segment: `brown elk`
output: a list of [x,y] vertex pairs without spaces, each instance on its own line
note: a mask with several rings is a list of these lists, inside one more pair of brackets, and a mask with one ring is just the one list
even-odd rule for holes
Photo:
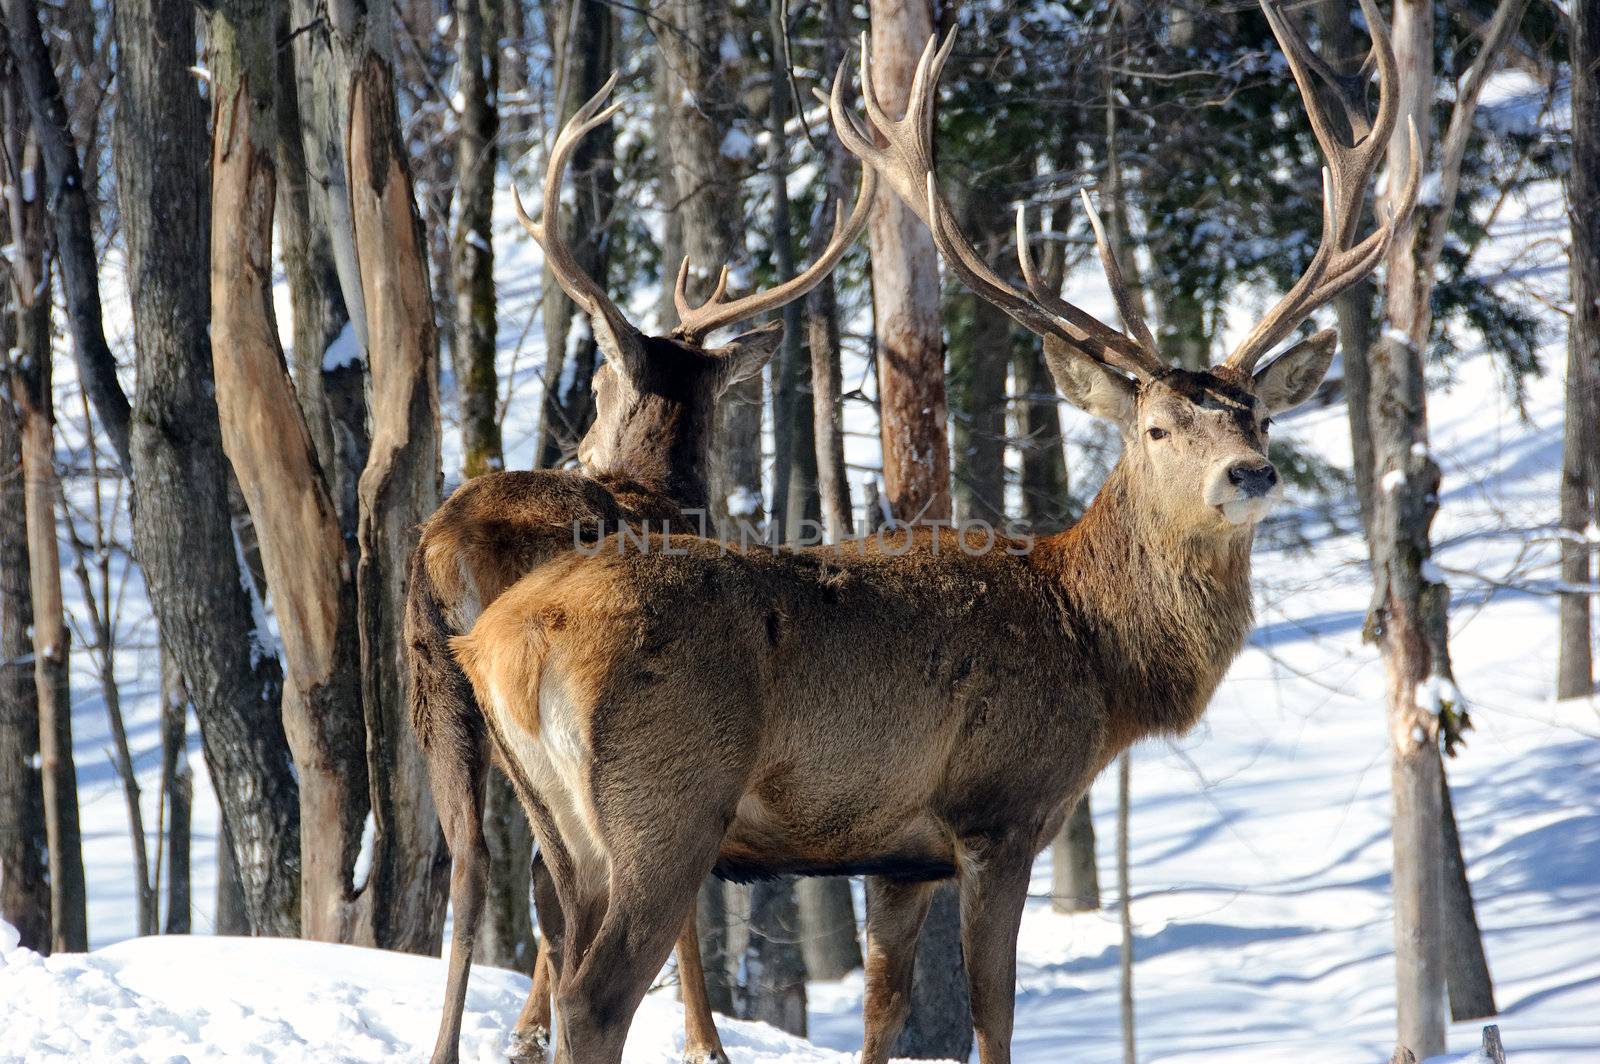
[[[585,472],[554,470],[491,473],[459,488],[426,523],[411,564],[405,632],[414,725],[429,768],[432,791],[453,860],[451,899],[455,920],[444,1011],[433,1059],[438,1064],[456,1061],[466,985],[485,896],[487,855],[482,834],[482,791],[489,747],[504,764],[505,751],[446,645],[520,577],[574,547],[576,538],[593,540],[627,525],[694,527],[707,508],[707,470],[716,401],[731,385],[760,371],[780,341],[781,324],[764,327],[716,348],[704,344],[709,333],[801,298],[822,280],[865,227],[877,184],[874,172],[864,167],[860,194],[847,220],[840,203],[831,241],[809,269],[770,290],[726,301],[727,268],[706,303],[693,307],[685,294],[688,263],[680,270],[675,297],[681,323],[667,336],[647,336],[630,324],[597,283],[583,272],[555,226],[562,175],[579,140],[614,114],[618,106],[600,109],[616,83],[616,75],[566,123],[552,147],[545,179],[542,224],[530,219],[518,198],[516,208],[523,225],[543,249],[560,287],[587,313],[606,360],[595,376],[596,419],[578,448]],[[680,943],[680,966],[686,1006],[686,1056],[697,1064],[725,1060],[704,991],[693,919],[688,919]],[[533,988],[512,1039],[513,1060],[542,1061],[550,1023],[548,939],[542,939]]]
[[[1097,222],[1097,243],[1126,331],[1116,332],[1039,284],[1023,233],[1019,251],[1026,293],[995,275],[961,234],[934,177],[932,131],[938,76],[952,45],[923,53],[904,120],[892,121],[874,97],[863,55],[863,96],[872,132],[832,98],[833,122],[845,143],[923,215],[948,266],[973,290],[1043,337],[1052,374],[1067,399],[1120,428],[1124,453],[1079,524],[1032,544],[1003,538],[974,545],[952,531],[918,529],[844,548],[738,552],[691,537],[653,537],[648,548],[559,557],[508,590],[453,647],[521,781],[546,859],[535,880],[536,906],[554,947],[560,1057],[569,1064],[617,1064],[632,1016],[709,871],[734,880],[785,874],[866,874],[869,885],[864,1064],[883,1064],[907,1013],[915,940],[937,880],[957,878],[972,1011],[982,1064],[1009,1061],[1017,937],[1032,861],[1097,772],[1139,738],[1182,733],[1198,721],[1252,623],[1249,558],[1255,528],[1279,490],[1266,450],[1270,416],[1308,398],[1333,358],[1331,330],[1300,341],[1258,371],[1255,364],[1331,297],[1372,270],[1410,214],[1419,180],[1415,162],[1396,213],[1357,240],[1364,188],[1383,155],[1397,115],[1395,60],[1374,3],[1364,0],[1380,85],[1376,121],[1365,115],[1366,78],[1339,80],[1267,6],[1326,157],[1322,243],[1304,275],[1223,363],[1203,372],[1168,367],[1138,315]],[[1312,75],[1321,75],[1342,112],[1336,125]]]

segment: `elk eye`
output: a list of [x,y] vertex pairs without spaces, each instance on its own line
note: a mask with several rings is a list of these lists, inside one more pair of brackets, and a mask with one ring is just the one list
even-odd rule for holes
[[1158,441],[1167,438],[1169,434],[1167,430],[1159,427],[1151,427],[1148,431],[1149,439]]

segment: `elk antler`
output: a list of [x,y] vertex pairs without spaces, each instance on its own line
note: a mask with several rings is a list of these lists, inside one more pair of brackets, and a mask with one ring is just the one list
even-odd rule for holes
[[[1231,353],[1224,364],[1248,374],[1259,359],[1317,309],[1373,271],[1387,253],[1397,233],[1407,224],[1416,202],[1422,168],[1415,124],[1408,118],[1410,172],[1397,206],[1370,235],[1356,243],[1366,184],[1385,152],[1398,114],[1397,65],[1386,27],[1373,0],[1359,0],[1373,41],[1372,50],[1356,76],[1340,76],[1312,51],[1272,0],[1259,0],[1273,32],[1285,54],[1302,97],[1315,136],[1328,164],[1322,170],[1324,203],[1321,244],[1303,275]],[[1312,78],[1313,73],[1329,84],[1351,141],[1343,144]],[[1365,104],[1366,88],[1374,65],[1378,73],[1379,97],[1376,120],[1368,121]]]
[[858,199],[846,221],[842,202],[836,205],[833,232],[828,244],[810,267],[774,288],[727,302],[723,302],[729,279],[729,267],[723,266],[714,290],[708,299],[696,308],[689,304],[686,290],[690,260],[685,256],[678,273],[674,293],[674,300],[680,321],[673,334],[691,343],[699,343],[711,332],[721,327],[788,304],[806,295],[826,277],[866,226],[876,192],[877,174],[871,167],[863,165]]
[[[995,274],[961,232],[951,208],[939,189],[933,158],[933,128],[938,78],[956,40],[953,31],[941,47],[931,36],[917,65],[904,118],[891,119],[876,96],[872,81],[870,52],[866,35],[862,39],[862,94],[871,130],[842,105],[845,64],[840,66],[829,102],[834,126],[843,143],[868,167],[881,172],[900,197],[929,227],[940,254],[968,288],[1034,333],[1060,340],[1074,355],[1147,379],[1166,370],[1144,325],[1128,313],[1133,304],[1101,233],[1102,257],[1108,265],[1108,280],[1126,321],[1138,338],[1122,334],[1040,284],[1023,239],[1019,243],[1019,256],[1029,291],[1027,295]],[[883,142],[881,148],[874,138],[874,131]]]
[[525,229],[542,248],[555,279],[571,299],[588,314],[592,322],[613,334],[614,349],[606,352],[626,359],[642,350],[642,336],[607,296],[603,288],[581,268],[571,250],[561,236],[558,219],[560,195],[564,172],[577,145],[589,132],[608,121],[621,108],[619,103],[600,109],[618,81],[618,73],[614,71],[607,83],[573,114],[557,135],[551,149],[544,180],[542,219],[537,223],[529,216],[513,182],[512,191],[516,215]]

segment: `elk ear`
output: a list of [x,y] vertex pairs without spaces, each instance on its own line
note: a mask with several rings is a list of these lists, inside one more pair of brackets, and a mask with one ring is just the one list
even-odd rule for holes
[[783,335],[783,322],[776,320],[755,330],[738,336],[725,345],[707,352],[721,360],[722,366],[718,384],[718,394],[757,375],[771,359],[781,343]]
[[1336,348],[1337,334],[1335,329],[1325,329],[1290,348],[1272,362],[1253,375],[1252,389],[1272,414],[1300,405],[1311,397],[1329,369]]
[[637,385],[646,379],[646,356],[643,336],[636,331],[613,329],[604,315],[579,315],[578,320],[589,322],[597,346],[604,357],[605,363]]
[[1136,404],[1136,389],[1134,383],[1115,369],[1099,365],[1069,353],[1059,341],[1052,337],[1045,340],[1046,363],[1059,390],[1069,402],[1093,416],[1104,418],[1124,427],[1133,424]]

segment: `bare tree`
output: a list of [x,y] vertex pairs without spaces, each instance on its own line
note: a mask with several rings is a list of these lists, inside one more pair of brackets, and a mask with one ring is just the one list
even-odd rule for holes
[[[229,512],[228,467],[221,445],[209,336],[208,236],[210,232],[206,114],[194,77],[195,12],[189,0],[130,0],[117,6],[115,27],[120,58],[115,142],[123,233],[126,241],[139,383],[130,443],[134,484],[140,500],[133,513],[135,547],[165,649],[193,694],[208,769],[233,841],[250,929],[259,934],[289,934],[298,926],[299,794],[279,712],[283,676],[244,585]],[[194,240],[171,241],[168,226],[198,235]]]
[[1571,227],[1571,296],[1574,309],[1569,328],[1563,463],[1561,486],[1561,580],[1576,587],[1561,594],[1557,697],[1583,697],[1596,689],[1593,664],[1592,593],[1581,588],[1593,579],[1588,531],[1600,526],[1600,89],[1595,80],[1600,61],[1600,4],[1592,0],[1573,0],[1570,10],[1570,40],[1572,79],[1572,161],[1567,189]]
[[[535,464],[542,467],[556,467],[576,453],[577,444],[593,417],[592,378],[596,369],[598,350],[591,330],[571,334],[578,309],[556,281],[547,263],[542,282],[546,356],[545,386]],[[555,123],[560,126],[601,88],[615,64],[617,18],[610,6],[595,0],[560,0],[547,6],[547,17],[552,53],[557,58]],[[579,143],[569,168],[574,190],[571,210],[561,212],[562,238],[573,250],[581,269],[604,285],[608,269],[610,240],[589,238],[609,227],[616,194],[612,129],[606,124]]]
[[451,249],[455,310],[454,333],[451,345],[463,437],[464,475],[470,477],[503,467],[497,406],[496,345],[497,334],[492,219],[497,158],[499,55],[497,44],[500,0],[456,0],[457,90],[462,104],[456,141],[457,191],[456,220]]
[[163,647],[161,658],[161,800],[158,806],[167,811],[165,830],[158,831],[156,866],[158,894],[163,872],[162,857],[165,844],[165,868],[168,904],[164,930],[168,934],[188,934],[191,929],[191,818],[193,795],[193,775],[188,759],[187,738],[188,692],[170,652]]
[[335,45],[350,73],[347,175],[368,338],[372,447],[358,487],[360,561],[357,576],[363,702],[375,833],[368,903],[376,942],[390,948],[436,954],[440,945],[450,862],[431,797],[425,765],[408,718],[402,632],[409,562],[423,521],[439,503],[438,348],[425,237],[417,210],[395,94],[395,45],[390,5],[359,0],[335,0],[328,8]]
[[92,207],[61,88],[40,24],[37,0],[4,0],[3,9],[13,60],[32,121],[42,162],[40,187],[43,200],[51,205],[50,215],[65,307],[80,379],[125,471],[129,464],[130,407],[118,381],[116,364],[104,334],[98,278],[99,255],[92,236]]
[[[39,719],[30,634],[33,622],[30,584],[20,412],[12,397],[13,378],[8,364],[0,364],[0,917],[18,930],[23,945],[40,953],[50,949],[51,935],[47,845],[40,772],[35,760],[39,753]],[[10,352],[16,347],[15,278],[8,264],[0,259],[0,350]],[[0,236],[9,235],[9,212],[0,214]]]

